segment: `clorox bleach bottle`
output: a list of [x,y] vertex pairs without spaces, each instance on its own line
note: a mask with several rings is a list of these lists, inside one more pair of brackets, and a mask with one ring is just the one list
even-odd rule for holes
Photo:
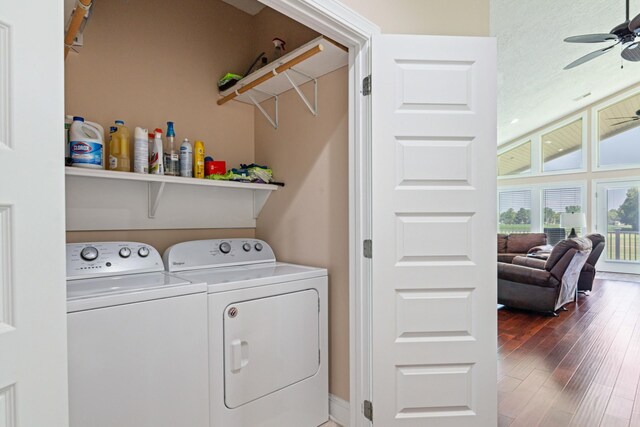
[[103,131],[102,126],[89,122],[85,122],[83,117],[75,116],[69,130],[70,140],[70,154],[72,166],[88,168],[104,169],[104,154]]

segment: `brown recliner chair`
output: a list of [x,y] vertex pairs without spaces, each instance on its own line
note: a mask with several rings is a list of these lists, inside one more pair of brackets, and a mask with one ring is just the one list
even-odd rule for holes
[[592,241],[592,250],[581,272],[578,283],[578,290],[584,292],[591,292],[596,272],[595,266],[605,247],[605,237],[600,234],[590,234],[585,237]]
[[592,247],[591,240],[586,238],[564,239],[555,246],[544,264],[544,268],[540,270],[540,260],[517,256],[518,264],[498,263],[498,303],[510,307],[542,312],[558,316],[555,312],[566,303],[574,300],[579,275]]
[[[585,264],[582,269],[578,282],[578,291],[587,293],[586,292],[591,292],[596,272],[595,266],[605,247],[605,236],[596,233],[585,236],[585,237],[592,241],[592,250]],[[512,260],[512,264],[523,265],[540,269],[545,269],[546,260],[528,257],[518,256]],[[530,254],[537,248],[533,248],[534,250],[530,250]]]

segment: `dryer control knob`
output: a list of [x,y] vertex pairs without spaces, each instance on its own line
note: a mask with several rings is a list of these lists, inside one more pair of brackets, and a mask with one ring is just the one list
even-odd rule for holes
[[138,255],[143,258],[148,256],[150,252],[148,248],[144,246],[138,249]]
[[123,258],[127,258],[131,255],[131,251],[128,247],[124,247],[119,250],[119,255]]
[[222,253],[227,254],[231,251],[231,246],[228,242],[224,242],[220,244],[219,249]]
[[264,246],[260,243],[256,243],[254,246],[257,252],[258,251],[262,251],[263,247]]
[[248,243],[244,243],[243,245],[243,249],[245,252],[249,252],[251,249],[251,245]]
[[95,247],[91,246],[86,246],[88,247],[83,248],[81,252],[81,258],[85,260],[86,261],[92,261],[96,259],[98,257],[99,253],[97,249]]

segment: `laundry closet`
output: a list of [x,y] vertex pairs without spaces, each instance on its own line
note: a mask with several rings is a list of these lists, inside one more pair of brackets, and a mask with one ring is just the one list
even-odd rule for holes
[[[274,53],[273,37],[287,41],[285,55],[322,35],[265,6],[244,11],[220,0],[111,0],[94,2],[78,51],[70,53],[65,62],[65,114],[82,116],[109,129],[115,120],[124,120],[128,127],[165,128],[167,120],[175,123],[176,139],[203,140],[206,155],[226,162],[227,169],[253,163],[268,166],[285,186],[266,190],[249,183],[246,188],[217,187],[200,182],[192,185],[120,179],[108,176],[119,172],[93,176],[78,168],[67,168],[67,243],[102,241],[138,241],[155,247],[161,253],[175,243],[191,240],[227,238],[257,238],[269,243],[280,261],[328,268],[329,280],[329,393],[348,402],[349,398],[349,170],[348,73],[346,49],[327,39],[320,43],[342,52],[344,64],[317,78],[317,99],[312,80],[300,88],[312,108],[317,100],[317,115],[313,114],[294,88],[280,94],[276,103],[272,97],[260,103],[264,111],[249,103],[234,100],[218,105],[220,97],[216,81],[227,72],[243,74],[259,53],[265,52],[271,63]],[[277,130],[272,122],[277,116]]]

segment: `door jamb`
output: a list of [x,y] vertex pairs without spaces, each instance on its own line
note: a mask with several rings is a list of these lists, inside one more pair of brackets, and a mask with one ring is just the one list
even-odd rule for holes
[[371,73],[371,40],[373,36],[381,33],[381,29],[337,0],[259,0],[264,4],[342,44],[349,49],[349,197],[349,288],[350,414],[350,427],[362,427],[372,425],[363,415],[362,402],[371,399],[370,329],[371,325],[371,261],[363,256],[363,240],[371,238],[371,97],[361,95],[361,81]]

